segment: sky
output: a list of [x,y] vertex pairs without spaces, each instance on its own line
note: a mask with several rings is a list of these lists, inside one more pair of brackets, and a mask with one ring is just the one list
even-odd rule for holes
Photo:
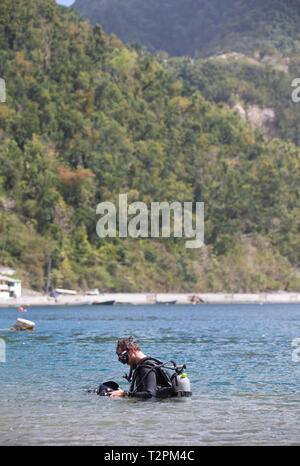
[[73,4],[75,0],[56,0],[57,3],[61,5],[69,6]]

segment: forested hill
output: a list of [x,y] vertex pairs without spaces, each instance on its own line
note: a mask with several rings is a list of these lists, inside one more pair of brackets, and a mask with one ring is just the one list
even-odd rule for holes
[[[293,143],[277,139],[270,139],[241,120],[227,105],[207,100],[197,87],[161,65],[149,54],[125,47],[115,35],[107,36],[98,24],[93,27],[76,12],[56,5],[55,0],[2,0],[0,4],[0,77],[6,80],[6,102],[0,102],[0,263],[15,268],[24,285],[41,290],[45,284],[50,256],[52,260],[51,286],[69,287],[82,290],[93,287],[119,291],[223,291],[294,290],[299,288],[300,238],[300,151]],[[201,201],[205,203],[205,246],[199,249],[186,249],[184,239],[128,239],[120,238],[100,239],[96,233],[96,205],[102,201],[117,202],[120,193],[128,193],[128,203],[135,201]]]
[[149,0],[77,0],[73,6],[94,23],[98,22],[107,33],[114,33],[125,42],[131,42],[138,41],[147,46],[150,51],[164,50],[168,52],[170,56],[179,56],[188,55],[193,57],[204,56],[232,50],[249,54],[258,50],[263,53],[269,55],[279,51],[288,56],[297,54],[300,50],[300,5],[299,0]]

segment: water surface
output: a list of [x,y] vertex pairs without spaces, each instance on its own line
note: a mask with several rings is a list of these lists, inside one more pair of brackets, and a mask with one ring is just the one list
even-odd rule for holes
[[[0,363],[0,445],[105,445],[109,446],[138,445],[287,445],[300,444],[299,420],[300,395],[299,391],[300,363],[292,361],[292,340],[300,337],[300,304],[278,305],[227,305],[184,305],[41,307],[31,307],[26,314],[20,314],[17,309],[0,309],[0,328],[8,328],[20,316],[36,322],[35,332],[0,332],[0,336],[6,343],[6,362]],[[186,363],[194,394],[190,400],[143,401],[125,398],[113,399],[86,394],[86,389],[96,387],[105,380],[115,380],[123,389],[128,388],[128,384],[122,377],[125,367],[118,362],[115,352],[117,338],[134,334],[145,353],[163,360],[173,359],[178,363]]]

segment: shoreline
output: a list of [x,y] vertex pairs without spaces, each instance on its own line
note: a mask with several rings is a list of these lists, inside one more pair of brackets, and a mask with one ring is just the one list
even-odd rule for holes
[[88,295],[80,294],[72,296],[60,295],[56,298],[49,297],[44,295],[36,296],[28,295],[24,295],[18,298],[0,299],[0,307],[39,306],[68,306],[100,304],[106,301],[113,301],[117,304],[142,305],[149,304],[166,304],[175,300],[177,304],[230,304],[248,304],[252,303],[256,304],[273,303],[300,303],[300,293],[295,293],[275,292],[273,293],[105,293],[98,295]]

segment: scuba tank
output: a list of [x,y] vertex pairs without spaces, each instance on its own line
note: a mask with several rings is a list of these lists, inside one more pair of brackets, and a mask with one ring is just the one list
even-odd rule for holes
[[[144,380],[151,371],[155,371],[157,375],[160,374],[160,380],[163,385],[157,385],[157,398],[174,397],[192,397],[191,385],[186,373],[183,371],[186,369],[186,365],[177,366],[173,360],[169,360],[168,362],[164,363],[154,358],[148,357],[146,360],[142,361],[143,366],[147,365],[148,359],[156,364],[150,364],[149,369],[134,389],[136,372],[132,378],[132,368],[129,375],[125,374],[124,378],[130,382],[131,382],[130,392],[135,393],[142,384]],[[174,371],[172,376],[166,371],[163,369],[169,369]],[[168,363],[172,363],[173,367],[168,367]]]
[[192,396],[190,380],[188,379],[187,374],[183,372],[186,367],[186,365],[181,366],[177,366],[173,362],[175,372],[172,376],[171,380],[172,382],[173,396],[176,397],[188,397]]
[[183,374],[174,374],[172,380],[173,396],[182,397],[188,397],[192,396],[190,381],[189,380],[186,373],[181,373]]

